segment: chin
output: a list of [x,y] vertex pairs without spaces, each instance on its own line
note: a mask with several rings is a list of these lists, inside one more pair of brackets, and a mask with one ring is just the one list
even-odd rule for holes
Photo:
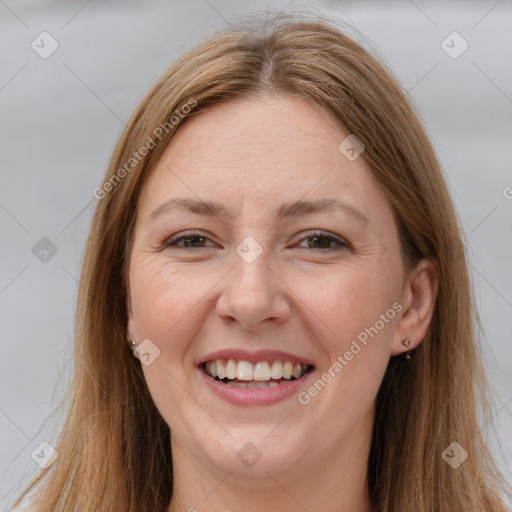
[[[269,474],[275,476],[286,473],[297,467],[303,457],[303,450],[311,448],[306,439],[290,439],[289,430],[283,429],[280,434],[269,434],[276,426],[275,422],[270,429],[268,425],[250,426],[245,425],[235,429],[229,429],[233,436],[226,435],[223,439],[214,440],[201,450],[206,456],[205,460],[209,460],[211,465],[223,474],[232,473],[232,477],[237,477],[242,481],[246,479],[252,480],[257,479],[268,480]],[[238,430],[241,435],[236,435]]]

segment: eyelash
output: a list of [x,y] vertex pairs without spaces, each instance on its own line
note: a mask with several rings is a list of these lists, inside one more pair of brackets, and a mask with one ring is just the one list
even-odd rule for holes
[[[321,231],[313,231],[306,234],[308,235],[301,238],[301,242],[308,239],[317,237],[326,239],[339,245],[338,247],[323,249],[302,248],[307,252],[329,252],[342,249],[350,248],[349,244],[343,240],[328,233]],[[195,248],[191,247],[178,246],[175,244],[187,239],[198,237],[208,239],[208,237],[199,232],[191,231],[181,235],[172,237],[168,239],[164,242],[164,248],[178,247],[182,250],[193,251],[196,249],[208,249],[208,247],[199,247]]]

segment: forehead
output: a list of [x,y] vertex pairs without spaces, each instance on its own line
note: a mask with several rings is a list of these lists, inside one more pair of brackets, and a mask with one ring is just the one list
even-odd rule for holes
[[244,203],[265,208],[272,206],[274,210],[284,203],[294,202],[300,199],[315,200],[329,198],[337,198],[357,205],[363,213],[379,217],[386,213],[389,219],[391,208],[384,194],[371,175],[362,158],[350,161],[339,151],[339,146],[349,135],[317,106],[298,97],[279,96],[271,98],[258,98],[228,102],[211,107],[205,111],[193,116],[176,132],[145,185],[139,204],[142,216],[148,216],[154,207],[175,196],[215,201],[241,209]]
[[[213,165],[245,167],[265,161],[270,157],[275,161],[281,158],[297,163],[304,157],[317,160],[320,152],[327,146],[338,146],[340,137],[344,132],[317,106],[301,98],[289,96],[278,96],[274,97],[260,97],[241,99],[216,105],[189,118],[183,127],[179,129],[166,150],[167,156],[181,157],[187,152],[187,160],[200,164],[202,159],[207,158]],[[247,162],[234,160],[244,156],[251,156],[251,160]],[[192,155],[188,153],[191,148],[195,149]]]

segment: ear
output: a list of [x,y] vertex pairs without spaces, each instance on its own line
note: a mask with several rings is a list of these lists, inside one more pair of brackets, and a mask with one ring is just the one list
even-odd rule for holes
[[137,340],[136,339],[135,321],[134,321],[132,305],[130,292],[128,288],[126,295],[126,306],[127,326],[127,330],[126,334],[128,341],[133,339]]
[[[425,336],[432,317],[435,306],[439,283],[437,273],[432,263],[426,259],[422,259],[411,271],[407,280],[404,286],[401,303],[403,307],[401,316],[397,323],[391,348],[391,355],[394,356],[416,348],[423,340]],[[402,338],[410,337],[410,345],[407,347],[401,344]]]

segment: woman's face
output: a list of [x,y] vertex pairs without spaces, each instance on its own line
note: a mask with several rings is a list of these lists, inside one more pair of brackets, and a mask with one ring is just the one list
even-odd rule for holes
[[222,104],[189,119],[173,138],[142,191],[139,201],[129,271],[128,326],[131,336],[141,344],[143,371],[153,400],[171,430],[173,456],[183,455],[224,475],[230,470],[241,477],[310,471],[341,453],[354,458],[368,447],[373,419],[373,405],[390,356],[400,352],[401,326],[405,284],[398,234],[390,204],[351,145],[344,132],[333,124],[320,110],[300,98],[284,97]]

